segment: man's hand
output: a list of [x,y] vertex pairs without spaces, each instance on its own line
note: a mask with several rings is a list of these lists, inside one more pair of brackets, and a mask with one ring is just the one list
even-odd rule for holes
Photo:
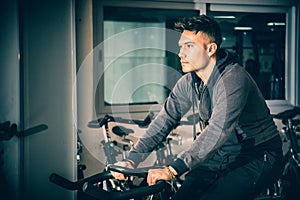
[[[127,161],[120,161],[116,163],[113,165],[122,166],[120,167],[125,167],[133,169],[133,167],[131,163]],[[114,178],[120,180],[126,180],[126,178],[124,174],[122,173],[111,171],[110,171]]]
[[167,167],[159,169],[150,169],[148,172],[147,181],[148,185],[154,185],[159,180],[164,180],[169,181],[173,179],[174,179],[177,174],[177,172],[170,166]]

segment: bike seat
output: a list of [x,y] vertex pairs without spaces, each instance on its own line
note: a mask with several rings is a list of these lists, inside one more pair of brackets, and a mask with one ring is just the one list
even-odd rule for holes
[[274,118],[279,119],[284,121],[288,121],[286,120],[291,119],[297,116],[298,115],[300,115],[300,107],[295,106],[294,108],[284,111],[275,115],[273,115]]
[[121,137],[124,137],[130,134],[130,133],[134,133],[135,132],[131,129],[129,129],[123,126],[115,126],[112,128],[112,132],[117,135]]

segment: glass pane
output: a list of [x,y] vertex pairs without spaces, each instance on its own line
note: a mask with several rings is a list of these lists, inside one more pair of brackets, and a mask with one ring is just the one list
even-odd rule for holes
[[208,12],[208,15],[212,16],[220,23],[223,35],[223,42],[222,47],[228,49],[237,53],[239,57],[239,61],[253,77],[267,100],[276,99],[285,99],[285,50],[286,18],[284,13],[250,13],[228,12],[219,12],[215,11],[213,12]]
[[[166,49],[165,44],[165,35],[160,34],[161,29],[157,29],[157,32],[151,32],[153,40],[145,40],[145,35],[141,34],[134,34],[134,32],[126,34],[126,40],[120,44],[118,39],[108,45],[104,46],[105,55],[104,60],[104,64],[106,67],[104,78],[105,86],[105,102],[112,104],[141,103],[150,102],[163,103],[161,102],[157,102],[156,99],[146,98],[143,93],[138,94],[136,90],[139,86],[153,82],[157,82],[161,78],[166,78],[161,73],[157,75],[153,69],[157,66],[162,66],[167,64],[165,58],[165,51],[156,49],[150,49],[146,48],[140,49],[140,46],[148,47],[154,44],[156,46],[161,46],[161,49]],[[148,23],[150,22],[142,23],[126,22],[108,21],[104,21],[104,39],[108,39],[110,37],[123,31],[134,29],[150,27],[155,27],[164,28],[166,24],[162,22],[158,23]],[[116,55],[116,49],[112,47],[121,48],[123,47],[129,50],[128,53],[120,55]],[[159,96],[163,95],[165,99],[167,94],[154,94],[151,96]],[[159,92],[158,90],[154,90],[153,93]],[[137,43],[143,43],[140,45],[134,45]],[[134,92],[135,93],[134,98],[131,98]],[[121,85],[118,87],[118,83]]]
[[174,35],[166,31],[174,29],[174,23],[177,18],[188,16],[197,15],[199,11],[191,10],[151,9],[147,8],[111,7],[104,7],[104,42],[104,75],[104,101],[106,105],[147,104],[159,104],[163,103],[175,83],[182,74],[179,60],[177,55],[178,51],[177,42],[178,38],[174,38]]

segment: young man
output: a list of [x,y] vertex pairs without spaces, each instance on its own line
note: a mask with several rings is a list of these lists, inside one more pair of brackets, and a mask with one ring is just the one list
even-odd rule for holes
[[[282,141],[263,97],[257,86],[249,74],[238,63],[235,55],[220,48],[222,38],[219,25],[212,19],[204,15],[188,18],[176,23],[176,27],[182,34],[178,43],[180,48],[179,55],[184,75],[177,83],[171,92],[162,109],[150,125],[145,135],[137,143],[130,152],[128,158],[125,162],[126,166],[135,167],[148,155],[159,142],[163,141],[185,113],[192,108],[199,115],[200,135],[195,134],[193,143],[177,156],[177,159],[166,168],[149,170],[147,181],[149,185],[154,185],[159,179],[168,180],[186,173],[183,183],[172,199],[204,199],[209,200],[228,199],[232,200],[252,199],[280,177],[283,167]],[[120,179],[124,178],[122,174],[114,173],[115,177]]]

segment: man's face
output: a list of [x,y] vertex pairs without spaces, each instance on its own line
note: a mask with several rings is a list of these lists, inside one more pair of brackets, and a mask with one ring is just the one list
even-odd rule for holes
[[189,31],[184,31],[181,36],[178,43],[180,48],[180,51],[178,55],[180,58],[181,63],[182,67],[182,71],[186,73],[188,72],[197,71],[203,70],[208,65],[210,58],[208,54],[208,52],[205,47],[209,42],[209,41],[208,37],[204,34],[200,32],[199,31],[197,35],[193,32]]

